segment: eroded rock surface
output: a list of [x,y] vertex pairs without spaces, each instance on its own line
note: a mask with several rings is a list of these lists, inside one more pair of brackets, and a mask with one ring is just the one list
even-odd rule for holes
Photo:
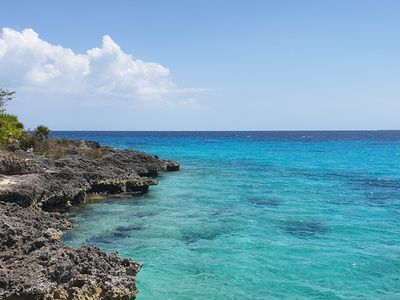
[[122,259],[115,253],[108,255],[95,246],[87,246],[75,249],[65,244],[59,240],[62,231],[68,228],[70,224],[63,215],[45,212],[31,208],[23,208],[13,203],[0,202],[0,299],[131,299],[135,297],[137,290],[135,284],[135,275],[140,270],[141,264],[130,259]]
[[61,212],[73,205],[83,204],[90,195],[103,194],[135,194],[147,191],[149,185],[157,184],[156,176],[161,172],[179,170],[179,162],[162,160],[156,156],[137,151],[122,151],[100,146],[93,142],[71,141],[62,141],[67,150],[61,157],[42,156],[26,153],[15,153],[0,151],[0,299],[114,299],[134,299],[137,292],[135,277],[142,265],[131,259],[120,258],[117,253],[107,254],[95,246],[86,246],[75,249],[60,241],[61,233],[72,226]]
[[[0,201],[14,202],[24,207],[34,206],[47,211],[64,211],[71,206],[85,202],[86,196],[92,194],[134,194],[146,192],[149,186],[159,183],[156,178],[159,172],[179,170],[179,165],[176,161],[161,160],[156,156],[133,150],[118,150],[108,147],[100,147],[96,142],[74,142],[69,147],[71,153],[57,159],[50,156],[40,156],[24,153],[17,154],[8,152],[0,152]],[[81,154],[92,150],[101,152],[101,158],[91,158]]]

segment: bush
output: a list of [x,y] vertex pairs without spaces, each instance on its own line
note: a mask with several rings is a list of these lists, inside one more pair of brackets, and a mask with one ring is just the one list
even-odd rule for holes
[[49,136],[50,132],[51,132],[49,128],[43,125],[40,125],[35,129],[33,134],[35,138],[42,139],[47,139]]
[[[32,147],[39,152],[45,153],[49,149],[48,140],[50,132],[49,128],[43,125],[38,125],[33,134],[34,135],[29,135],[27,131],[24,130],[23,124],[19,121],[17,116],[5,113],[5,107],[7,102],[14,98],[15,92],[0,88],[0,147],[8,150],[15,151],[21,149],[26,150]],[[57,155],[59,156],[63,155],[63,150],[57,150]]]
[[67,153],[66,150],[67,149],[60,144],[55,144],[47,154],[53,155],[55,159],[60,159],[65,157]]
[[87,151],[86,151],[82,154],[85,155],[87,158],[92,159],[103,159],[105,156],[101,149],[92,149]]
[[66,156],[71,154],[71,152],[69,148],[69,141],[64,139],[53,139],[49,138],[45,139],[40,139],[32,135],[33,146],[34,152],[35,154],[40,155],[51,156],[57,159],[60,159],[65,157]]
[[19,142],[19,148],[23,150],[27,150],[34,147],[34,140],[32,136],[28,134],[27,136],[22,138]]
[[7,148],[12,147],[18,147],[21,140],[26,138],[30,135],[24,130],[23,124],[18,120],[17,116],[5,113],[0,113],[0,145]]

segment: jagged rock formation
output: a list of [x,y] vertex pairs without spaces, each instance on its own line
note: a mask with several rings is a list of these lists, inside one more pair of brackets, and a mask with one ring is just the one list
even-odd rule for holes
[[57,214],[52,214],[30,208],[22,208],[16,204],[0,202],[0,299],[132,299],[136,296],[135,275],[140,270],[141,264],[129,259],[120,259],[116,253],[108,255],[98,248],[93,246],[87,246],[75,249],[59,241],[62,230],[67,229],[70,225],[63,215]]
[[156,156],[136,151],[122,151],[100,146],[95,142],[63,141],[66,150],[63,157],[41,156],[25,153],[0,152],[0,299],[134,299],[137,292],[135,284],[135,275],[141,269],[141,264],[130,259],[122,259],[115,253],[109,255],[93,245],[74,249],[59,240],[63,231],[71,226],[63,214],[57,213],[64,211],[72,205],[84,203],[91,194],[135,194],[147,191],[149,185],[157,184],[156,176],[159,172],[179,170],[179,162],[161,160]]
[[[133,150],[116,150],[109,147],[101,147],[95,142],[78,142],[74,141],[68,148],[72,153],[62,158],[56,159],[50,156],[40,156],[24,153],[17,154],[8,152],[0,152],[0,201],[14,202],[24,207],[32,206],[41,208],[46,211],[66,211],[70,206],[84,203],[88,194],[134,194],[146,192],[149,186],[159,183],[156,178],[158,172],[179,170],[179,164],[173,161],[161,160],[156,156]],[[87,154],[91,151],[99,151],[101,158],[90,158]]]

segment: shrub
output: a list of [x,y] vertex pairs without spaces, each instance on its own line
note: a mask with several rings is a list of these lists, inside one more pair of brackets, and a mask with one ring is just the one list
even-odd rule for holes
[[27,150],[31,148],[34,148],[34,141],[33,136],[32,136],[28,134],[27,136],[22,138],[19,142],[20,149],[25,150]]
[[32,135],[32,139],[34,143],[34,153],[40,155],[51,156],[57,159],[59,159],[63,158],[68,155],[73,154],[74,154],[71,150],[69,146],[69,141],[65,139],[54,139],[50,138],[44,139],[40,139]]
[[100,150],[102,149],[93,149],[86,151],[83,153],[87,158],[94,159],[101,159],[105,157],[105,154]]
[[33,134],[35,138],[42,139],[47,139],[49,136],[50,132],[51,132],[49,128],[43,125],[40,125],[36,127]]
[[55,159],[60,159],[65,157],[67,153],[66,152],[66,148],[59,144],[56,145],[55,144],[49,153],[49,154],[53,155]]
[[4,147],[18,147],[21,140],[28,137],[28,133],[24,129],[23,124],[18,120],[17,116],[5,113],[0,113],[0,144]]

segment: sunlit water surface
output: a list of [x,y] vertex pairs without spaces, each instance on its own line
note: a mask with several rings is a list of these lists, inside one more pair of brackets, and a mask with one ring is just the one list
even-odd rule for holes
[[138,132],[57,132],[55,136],[93,140],[118,148],[138,149],[182,162],[182,171],[161,175],[159,186],[153,186],[147,194],[136,198],[112,199],[90,204],[70,211],[75,228],[64,236],[64,240],[73,245],[95,244],[109,252],[117,249],[121,255],[143,262],[144,266],[137,279],[140,291],[138,299],[400,299],[400,132],[235,132],[228,133]]

